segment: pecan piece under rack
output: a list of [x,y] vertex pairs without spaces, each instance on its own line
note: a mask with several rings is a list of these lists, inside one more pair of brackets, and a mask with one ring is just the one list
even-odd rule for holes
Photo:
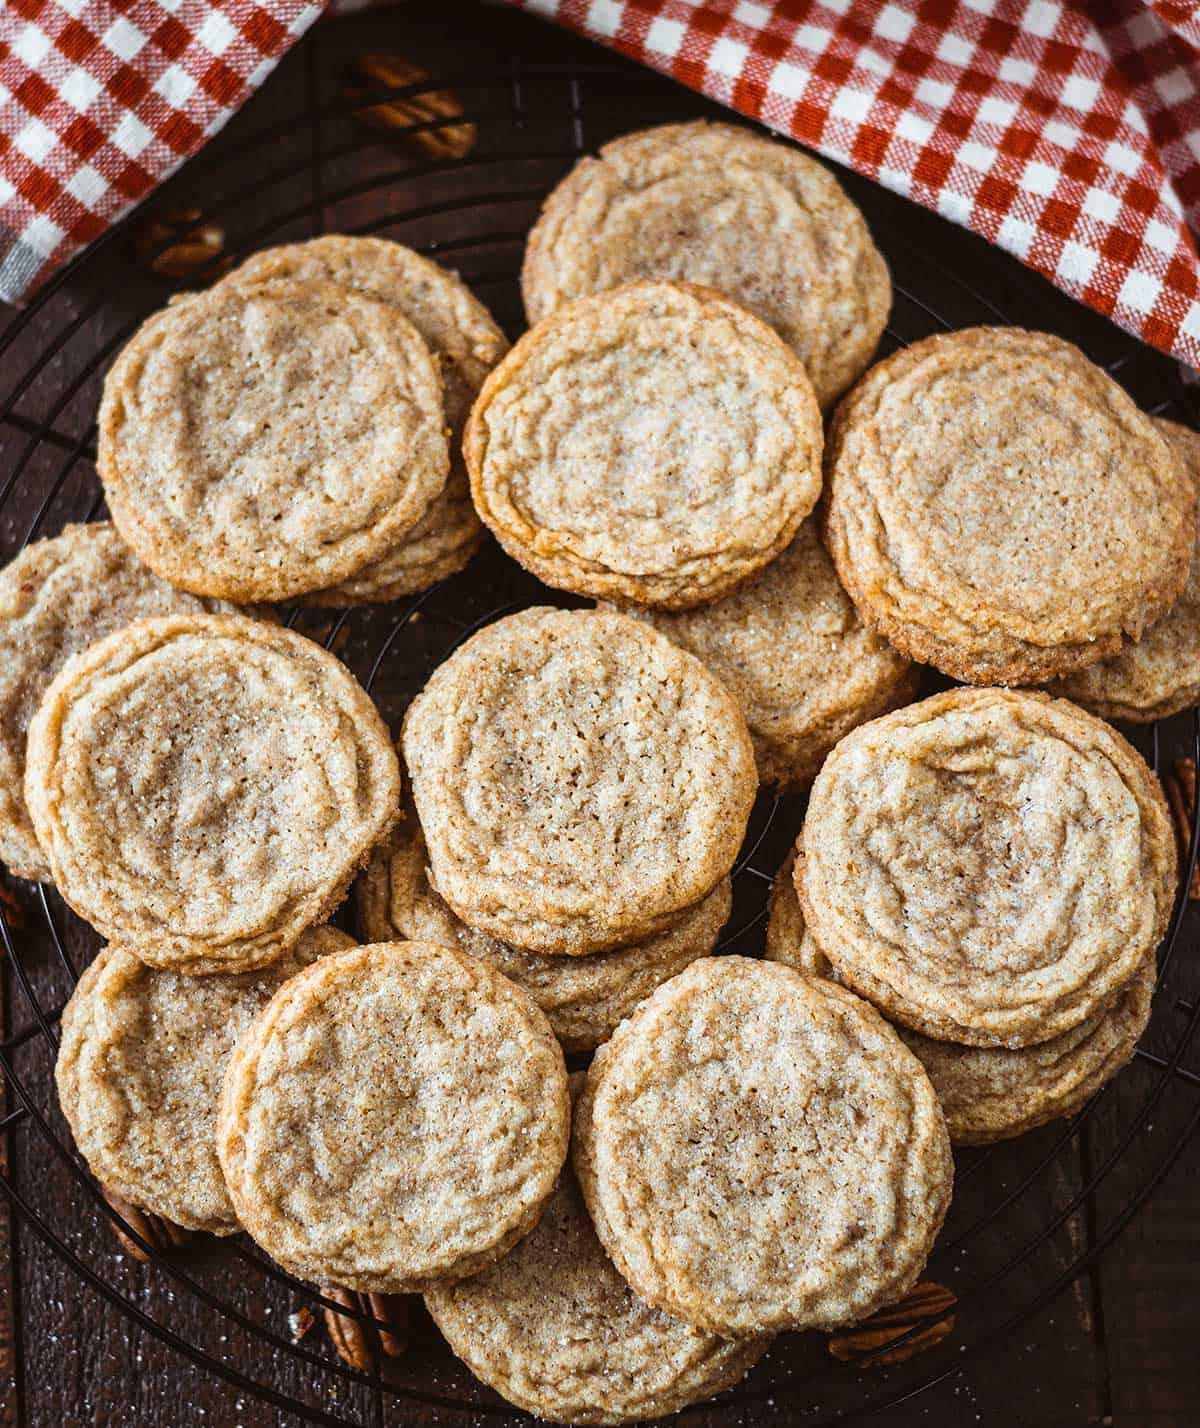
[[[164,1218],[135,1206],[107,1187],[100,1185],[101,1192],[108,1203],[134,1231],[158,1253],[165,1253],[180,1248],[192,1239],[192,1232]],[[151,1256],[117,1224],[113,1222],[112,1227],[117,1239],[128,1254],[142,1263],[151,1261]]]
[[[375,1358],[370,1330],[374,1329],[382,1353],[388,1357],[399,1357],[406,1350],[407,1307],[402,1297],[377,1294],[362,1294],[336,1286],[328,1286],[322,1289],[322,1294],[353,1312],[343,1314],[327,1307],[323,1310],[327,1332],[339,1355],[348,1365],[361,1371],[369,1371]],[[371,1318],[358,1318],[359,1313]]]
[[[452,160],[464,158],[476,144],[477,130],[473,122],[442,123],[436,128],[418,127],[460,118],[464,112],[461,101],[451,89],[439,88],[404,97],[379,99],[353,111],[356,119],[371,128],[388,134],[435,160]],[[357,57],[348,69],[343,82],[343,94],[347,100],[369,99],[381,90],[406,88],[431,78],[428,71],[397,54],[367,53]]]
[[[865,1362],[871,1366],[884,1366],[900,1363],[938,1344],[951,1333],[955,1325],[953,1310],[957,1302],[956,1296],[948,1289],[932,1281],[919,1281],[903,1299],[878,1311],[860,1324],[831,1336],[827,1344],[831,1355],[842,1362]],[[910,1332],[915,1331],[892,1349],[886,1347]]]
[[163,211],[148,218],[133,234],[133,247],[138,257],[150,270],[163,277],[185,280],[201,275],[205,281],[215,278],[228,269],[229,261],[218,261],[224,252],[226,238],[224,229],[215,223],[204,221],[201,210],[194,208]]
[[[1189,758],[1179,758],[1174,761],[1172,770],[1164,775],[1163,785],[1175,824],[1179,856],[1184,865],[1188,856],[1196,807],[1197,773],[1195,762]],[[1199,859],[1188,889],[1189,900],[1200,900],[1200,861]]]

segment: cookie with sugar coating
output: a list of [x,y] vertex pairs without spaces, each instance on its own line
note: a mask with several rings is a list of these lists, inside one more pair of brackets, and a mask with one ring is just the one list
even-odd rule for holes
[[974,328],[927,338],[877,364],[840,403],[832,423],[826,456],[828,487],[825,535],[840,578],[863,616],[906,655],[974,684],[1037,684],[1084,669],[1141,637],[1170,607],[1186,583],[1195,537],[1196,490],[1182,475],[1179,453],[1118,385],[1071,344],[1048,334],[1012,328]]
[[647,281],[581,299],[554,313],[528,332],[487,379],[467,426],[464,447],[476,509],[509,554],[550,586],[625,603],[684,609],[727,594],[782,552],[821,494],[821,415],[801,362],[767,325],[711,290],[684,284]]
[[234,1207],[250,1236],[287,1270],[310,1280],[378,1293],[420,1292],[434,1282],[475,1274],[507,1253],[538,1222],[568,1151],[570,1108],[564,1057],[544,1017],[527,994],[485,964],[451,948],[402,942],[356,947],[323,959],[287,981],[241,1038],[225,1072],[218,1117],[217,1151]]
[[153,965],[194,973],[245,971],[282,958],[308,927],[322,923],[344,896],[357,869],[399,816],[400,770],[391,738],[373,703],[339,660],[305,637],[256,619],[200,613],[147,618],[116,632],[70,660],[48,689],[30,726],[24,797],[58,890],[71,907],[102,933]]
[[1107,1010],[1156,950],[1169,922],[1176,889],[1177,860],[1174,831],[1160,785],[1140,755],[1109,725],[1066,701],[1017,690],[956,688],[888,715],[851,732],[833,751],[812,787],[796,880],[806,925],[843,980],[896,1021],[937,1040],[1013,1049],[1051,1040]]
[[905,1294],[919,1276],[949,1206],[953,1168],[944,1118],[925,1070],[873,1008],[846,990],[772,963],[735,956],[698,961],[655,992],[594,1057],[576,1115],[573,1160],[598,1236],[621,1273],[648,1302],[702,1329],[730,1337],[786,1328],[827,1328],[858,1321]]
[[425,341],[395,306],[324,280],[275,279],[218,285],[155,313],[138,329],[107,375],[99,413],[98,470],[116,527],[140,559],[166,579],[194,593],[241,601],[282,600],[337,584],[385,555],[417,524],[446,484],[449,466],[441,376]]
[[468,480],[460,449],[463,426],[483,380],[508,349],[508,341],[488,311],[456,274],[399,243],[372,237],[325,235],[308,241],[271,248],[254,254],[221,281],[225,284],[250,283],[271,279],[324,280],[391,305],[413,325],[438,363],[443,382],[446,421],[450,429],[451,464],[446,486],[415,525],[383,556],[332,588],[305,594],[305,604],[340,607],[391,600],[420,591],[463,568],[477,549],[484,533],[470,499]]
[[757,786],[750,734],[732,696],[696,659],[644,624],[616,612],[535,607],[498,620],[472,637],[435,671],[405,716],[401,741],[437,892],[464,922],[514,947],[534,952],[575,956],[606,951],[661,934],[709,894],[730,872],[743,838]]

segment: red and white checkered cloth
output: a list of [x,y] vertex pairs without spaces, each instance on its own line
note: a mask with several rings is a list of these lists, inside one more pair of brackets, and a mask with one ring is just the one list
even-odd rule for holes
[[[1200,264],[1192,234],[1200,223],[1200,13],[1191,5],[1112,0],[1086,5],[1053,0],[692,0],[512,0],[515,4],[603,42],[812,147],[998,243],[1071,294],[1194,367],[1200,367]],[[14,301],[154,187],[226,120],[321,9],[302,0],[0,0],[0,297]]]

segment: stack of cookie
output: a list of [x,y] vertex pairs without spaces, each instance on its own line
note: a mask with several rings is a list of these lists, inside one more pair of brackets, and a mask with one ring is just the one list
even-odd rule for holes
[[488,961],[530,991],[569,1050],[592,1050],[657,985],[712,950],[731,907],[730,871],[743,839],[756,788],[753,752],[743,718],[728,691],[692,656],[622,613],[535,608],[501,620],[473,637],[436,671],[407,714],[401,739],[416,813],[375,857],[359,887],[363,929],[371,938],[434,936]]
[[[135,1205],[219,1236],[243,1229],[291,1273],[365,1293],[420,1293],[457,1354],[516,1404],[561,1421],[619,1423],[675,1410],[740,1378],[780,1331],[852,1324],[905,1294],[919,1276],[951,1201],[951,1144],[1001,1139],[1075,1110],[1128,1059],[1144,1025],[1178,869],[1164,798],[1143,760],[1105,722],[1066,700],[990,686],[915,699],[918,662],[981,686],[1046,683],[1102,714],[1148,720],[1188,705],[1200,689],[1196,532],[1197,438],[1149,419],[1074,347],[1042,334],[982,329],[928,339],[864,372],[887,319],[891,284],[861,216],[822,167],[792,150],[724,125],[692,124],[631,135],[581,163],[550,197],[528,245],[522,281],[532,328],[513,348],[460,280],[395,243],[333,236],[269,251],[147,321],[108,374],[100,416],[99,468],[114,521],[31,547],[0,579],[0,855],[18,874],[51,880],[108,942],[65,1009],[57,1078],[62,1108],[95,1175]],[[374,705],[338,661],[305,638],[226,603],[289,600],[344,606],[419,590],[466,564],[486,527],[534,575],[598,608],[524,610],[482,629],[445,660],[406,712],[398,752]],[[731,876],[759,783],[812,790],[802,836],[774,885],[765,960],[712,956],[731,906]],[[361,870],[354,900],[364,946],[326,923]],[[564,1053],[596,1055],[569,1089]]]
[[951,690],[864,726],[839,743],[814,784],[804,829],[772,892],[767,958],[852,988],[892,1020],[933,1079],[955,1143],[975,1144],[1008,1138],[1078,1109],[1130,1058],[1149,1017],[1157,950],[1174,902],[1177,873],[1174,833],[1160,786],[1140,757],[1110,726],[1066,701],[999,689]]
[[419,590],[460,569],[476,550],[482,530],[470,502],[459,447],[463,422],[486,374],[508,348],[493,318],[456,276],[396,242],[332,236],[256,254],[209,291],[177,301],[142,326],[107,376],[100,415],[98,468],[115,526],[138,557],[163,578],[191,593],[242,602],[305,599],[307,603],[340,606],[391,599]]

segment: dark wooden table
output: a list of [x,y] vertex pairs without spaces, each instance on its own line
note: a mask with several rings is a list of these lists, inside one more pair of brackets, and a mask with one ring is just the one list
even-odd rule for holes
[[[1200,1108],[1200,1045],[1155,1092],[1160,1072],[1145,1058],[1123,1074],[1074,1136],[1049,1126],[985,1159],[966,1155],[948,1234],[952,1246],[930,1269],[940,1280],[979,1283],[1026,1245],[1024,1259],[965,1306],[951,1341],[902,1369],[857,1371],[833,1364],[820,1337],[783,1336],[740,1397],[690,1416],[703,1425],[817,1421],[940,1372],[941,1382],[876,1416],[893,1425],[1167,1428],[1200,1423],[1200,1141],[1192,1134]],[[476,223],[462,267],[512,334],[523,323],[513,277],[522,233],[567,156],[642,122],[714,111],[692,96],[521,16],[452,1],[332,21],[311,32],[213,146],[168,186],[162,204],[218,211],[235,247],[369,225],[416,245],[446,242],[437,220],[413,214],[415,193],[440,206],[456,191],[454,174],[417,176],[421,162],[387,142],[367,142],[337,101],[345,65],[362,51],[396,49],[440,72],[493,70],[497,78],[470,101],[481,112],[478,154],[497,153],[518,129],[532,158],[507,167],[493,204],[476,188],[459,225]],[[182,1342],[281,1395],[361,1424],[518,1422],[457,1368],[421,1316],[396,1381],[420,1392],[477,1405],[477,1413],[399,1403],[376,1385],[339,1379],[319,1324],[301,1343],[315,1363],[293,1354],[288,1319],[304,1296],[266,1278],[238,1247],[200,1246],[182,1261],[198,1290],[121,1254],[93,1198],[28,1115],[0,1136],[0,1158],[14,1192],[97,1278]],[[37,1428],[83,1425],[266,1425],[304,1422],[298,1412],[230,1384],[116,1308],[0,1198],[4,1291],[0,1329],[0,1421]],[[0,559],[12,555],[43,492],[69,467],[44,523],[48,532],[85,513],[96,490],[86,443],[99,383],[93,374],[64,402],[81,351],[97,353],[118,341],[121,327],[165,300],[172,287],[144,271],[120,237],[84,268],[46,309],[24,324],[4,356],[0,394],[38,359],[52,335],[76,328],[0,426],[0,483],[24,461],[16,497],[0,506]],[[991,301],[1022,320],[1076,336],[1096,359],[1112,363],[1145,406],[1163,400],[1166,365],[978,241],[851,176],[848,182],[889,256],[899,285],[896,324],[901,338],[932,330],[931,306],[957,326],[988,319]],[[1158,996],[1147,1052],[1168,1058],[1199,988],[1200,917],[1189,909],[1169,984]],[[53,1012],[70,989],[29,888],[17,888],[31,926],[13,933],[38,1004]],[[462,619],[531,592],[500,554],[488,549],[462,579],[455,596]],[[405,632],[413,647],[375,691],[392,719],[437,653],[437,613]],[[48,1045],[36,1034],[9,1052],[49,1129],[64,1136],[50,1090]],[[9,960],[3,969],[3,1037],[29,1027],[31,1010]],[[94,952],[95,941],[51,899],[49,905],[76,969]],[[345,657],[359,671],[387,615],[353,620]],[[782,808],[758,857],[769,873],[798,822],[799,808]],[[1114,1222],[1173,1155],[1176,1163],[1113,1244],[1106,1243]],[[606,65],[585,83],[538,79],[538,65]],[[1182,748],[1191,728],[1185,718],[1163,730],[1163,760]],[[404,223],[388,226],[397,182],[404,188]],[[1089,1263],[1052,1298],[1049,1292],[1083,1254]],[[248,1329],[204,1301],[204,1294],[246,1316]],[[958,276],[931,286],[930,262]],[[283,1347],[263,1345],[261,1329],[278,1335]],[[282,184],[257,180],[268,172],[286,171]],[[3,1113],[19,1108],[10,1089]]]

